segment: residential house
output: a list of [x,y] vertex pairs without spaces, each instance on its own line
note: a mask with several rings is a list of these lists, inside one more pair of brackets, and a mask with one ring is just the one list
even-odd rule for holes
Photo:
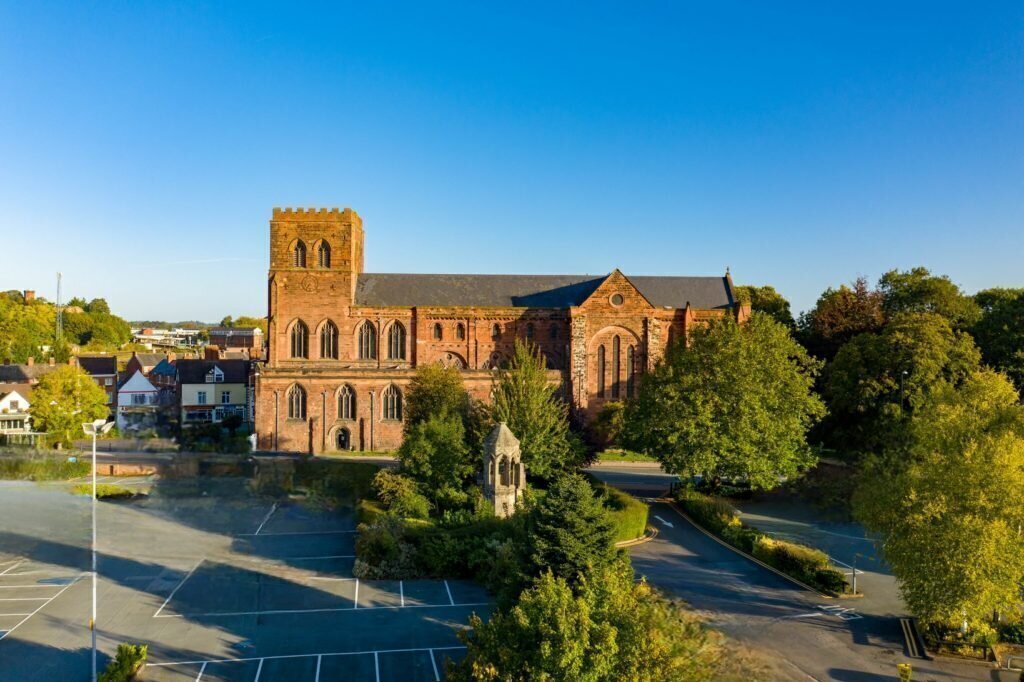
[[118,389],[116,419],[118,429],[124,432],[135,431],[156,428],[159,408],[159,389],[150,382],[140,370],[136,370]]
[[80,356],[76,359],[80,367],[95,380],[98,385],[106,391],[106,402],[110,409],[112,414],[116,414],[117,402],[117,360],[115,355],[102,355],[100,356]]
[[246,350],[251,358],[261,357],[264,345],[262,329],[255,327],[236,328],[222,327],[208,329],[209,345],[217,347],[223,350]]
[[15,444],[34,445],[37,441],[39,434],[32,431],[29,411],[32,388],[28,384],[21,383],[17,384],[0,384],[0,444],[6,445]]
[[236,414],[242,417],[244,423],[250,423],[253,395],[251,388],[250,375],[252,363],[246,360],[204,360],[180,359],[176,363],[181,426],[208,423],[218,423],[228,416]]
[[142,372],[143,375],[148,378],[153,369],[165,359],[174,360],[174,354],[156,353],[140,353],[133,351],[132,355],[127,361],[124,374],[125,378],[129,378],[137,371]]
[[55,370],[57,366],[52,357],[47,364],[37,364],[31,356],[25,364],[0,364],[0,383],[33,385],[37,384],[42,376]]

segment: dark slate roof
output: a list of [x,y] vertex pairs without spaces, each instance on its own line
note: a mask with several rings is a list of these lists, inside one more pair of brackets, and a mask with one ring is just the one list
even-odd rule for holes
[[176,372],[175,364],[165,357],[151,370],[150,375],[154,374],[164,376],[174,376]]
[[116,356],[78,356],[78,365],[89,374],[94,376],[99,375],[117,375],[117,361]]
[[249,371],[250,362],[246,360],[212,360],[182,359],[176,361],[175,365],[177,369],[179,384],[188,384],[206,383],[205,376],[214,366],[219,367],[224,374],[224,383],[247,383]]
[[[355,299],[356,305],[375,306],[459,306],[565,308],[582,304],[608,276],[586,275],[496,275],[363,273],[359,275]],[[682,308],[689,302],[694,308],[711,309],[731,306],[734,302],[728,279],[723,277],[626,276],[654,306]]]
[[0,383],[12,383],[19,384],[33,382],[37,381],[40,377],[55,370],[59,365],[39,364],[30,365],[24,364],[4,364],[0,366]]
[[167,357],[166,354],[160,353],[150,353],[138,352],[134,355],[143,367],[154,367]]

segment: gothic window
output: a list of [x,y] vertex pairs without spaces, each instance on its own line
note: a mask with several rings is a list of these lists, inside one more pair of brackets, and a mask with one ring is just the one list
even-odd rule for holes
[[309,354],[309,331],[307,326],[300,320],[294,324],[291,333],[291,358],[308,358]]
[[534,327],[533,323],[527,323],[526,328],[526,339],[530,341],[534,338]]
[[503,456],[499,461],[498,470],[500,485],[509,486],[511,482],[510,473],[510,464],[507,457]]
[[383,418],[386,420],[395,420],[397,421],[402,419],[402,398],[400,393],[394,385],[390,385],[382,392],[383,412]]
[[299,385],[293,385],[288,391],[287,395],[288,411],[288,419],[305,419],[306,411],[306,393]]
[[611,392],[613,400],[620,398],[620,337],[616,335],[613,339],[612,352],[612,369]]
[[635,351],[634,346],[630,345],[627,350],[626,369],[626,398],[632,398],[634,394],[635,378]]
[[549,329],[549,335],[551,340],[558,340],[559,332],[557,324],[552,323]]
[[325,240],[319,244],[318,251],[318,265],[322,268],[331,268],[331,249],[329,244]]
[[348,385],[343,385],[338,394],[338,418],[345,420],[354,420],[356,412],[356,396],[354,390]]
[[459,323],[456,328],[456,336],[457,340],[461,341],[465,339],[466,332],[465,327],[462,323]]
[[442,327],[440,323],[435,323],[433,327],[433,339],[439,341],[443,339],[443,334]]
[[495,323],[492,327],[491,334],[492,340],[500,340],[502,333],[500,324]]
[[303,241],[298,240],[295,245],[293,253],[293,267],[306,268],[306,247]]
[[389,329],[388,334],[388,359],[397,360],[404,360],[406,355],[405,350],[405,330],[403,325],[398,322],[394,322]]
[[337,326],[331,321],[327,321],[322,327],[320,335],[320,357],[324,359],[338,359],[338,336],[339,334]]
[[597,391],[598,397],[604,398],[605,394],[605,349],[603,345],[598,348],[597,365]]
[[377,355],[377,347],[376,330],[373,324],[369,321],[365,321],[359,328],[358,337],[358,355],[359,359],[376,359]]

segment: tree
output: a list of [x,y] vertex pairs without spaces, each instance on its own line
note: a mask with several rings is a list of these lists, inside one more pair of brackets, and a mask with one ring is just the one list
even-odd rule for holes
[[234,321],[231,315],[223,317],[219,324],[220,327],[224,327],[229,328],[234,326]]
[[594,419],[591,425],[592,440],[596,441],[596,445],[601,448],[605,448],[620,445],[625,421],[625,404],[621,401],[612,401],[604,404]]
[[737,298],[742,302],[750,304],[752,311],[759,311],[767,314],[790,329],[795,328],[795,322],[791,312],[789,301],[785,298],[770,285],[760,286],[741,285],[736,288]]
[[602,569],[614,558],[614,533],[612,523],[602,503],[587,480],[579,474],[570,474],[555,480],[544,496],[530,512],[529,526],[529,553],[536,572],[550,571],[556,576],[574,584],[591,571]]
[[577,436],[570,431],[568,418],[569,407],[557,394],[557,387],[552,385],[548,378],[543,359],[536,349],[517,341],[508,367],[498,371],[493,384],[491,415],[495,422],[504,422],[520,441],[523,462],[529,475],[542,479],[551,479],[561,472],[574,471],[583,463],[585,453]]
[[109,412],[106,402],[106,393],[86,372],[77,366],[65,365],[43,376],[33,392],[30,410],[34,429],[48,433],[50,444],[56,446],[70,446],[74,439],[83,435],[82,424],[107,417]]
[[824,405],[811,390],[821,363],[811,358],[792,338],[787,329],[764,313],[755,313],[743,325],[730,318],[722,318],[694,331],[687,344],[675,344],[654,370],[642,378],[637,398],[626,405],[625,446],[658,457],[667,471],[687,478],[698,475],[711,479],[726,477],[747,480],[753,488],[774,488],[781,476],[792,476],[816,460],[806,441],[807,430],[824,415]]
[[909,452],[902,466],[894,472],[891,464],[872,460],[854,500],[855,514],[869,529],[881,533],[883,555],[892,568],[909,608],[924,621],[948,625],[985,623],[994,613],[1020,607],[1020,585],[1024,577],[1024,539],[1020,531],[1024,521],[1021,493],[1024,488],[1024,410],[1012,385],[1006,377],[991,371],[977,371],[956,388],[948,384],[937,387],[913,417]]
[[975,300],[982,310],[982,315],[971,331],[980,349],[984,361],[991,366],[1009,375],[1019,390],[1024,390],[1024,289],[989,289],[976,293]]
[[439,509],[458,507],[466,503],[468,499],[465,488],[477,469],[477,457],[466,447],[464,427],[459,415],[442,411],[431,415],[424,421],[420,421],[407,430],[404,440],[397,453],[402,472],[413,478]]
[[91,313],[96,313],[110,315],[111,311],[108,302],[103,298],[94,298],[85,307],[86,312]]
[[866,279],[858,278],[851,287],[843,285],[836,289],[829,288],[819,298],[814,308],[801,316],[799,327],[801,340],[810,352],[817,357],[830,360],[842,345],[858,334],[880,330],[885,321],[882,293],[869,289]]
[[980,356],[970,336],[963,332],[954,331],[947,320],[935,313],[904,313],[896,315],[880,333],[859,335],[840,350],[826,372],[824,391],[828,401],[829,417],[824,427],[825,440],[839,449],[851,452],[876,452],[899,437],[902,420],[924,402],[929,391],[941,382],[956,384],[978,368]]
[[470,405],[470,401],[459,370],[436,363],[429,363],[418,366],[406,390],[405,403],[405,423],[404,428],[407,434],[417,425],[435,416],[453,415],[462,420],[464,428]]
[[265,317],[240,316],[235,318],[232,325],[226,325],[241,328],[259,328],[262,332],[265,339],[268,333],[268,323]]
[[704,627],[695,615],[666,601],[643,581],[635,582],[628,560],[623,559],[586,579],[575,589],[559,577],[546,573],[521,594],[517,604],[507,611],[495,613],[486,625],[477,615],[471,616],[471,630],[459,635],[468,648],[466,657],[449,671],[448,679],[455,681],[544,681],[645,682],[713,680],[728,676],[729,658],[720,636]]
[[886,273],[879,279],[878,288],[883,298],[883,308],[888,316],[910,312],[925,312],[938,314],[946,318],[954,328],[970,326],[980,318],[981,312],[979,307],[972,298],[963,294],[959,287],[946,276],[932,275],[929,270],[923,267],[917,267],[905,272],[893,270]]

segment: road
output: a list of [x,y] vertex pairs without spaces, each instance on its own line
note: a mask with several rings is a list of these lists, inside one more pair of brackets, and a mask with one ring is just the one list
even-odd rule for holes
[[[942,659],[934,661],[906,658],[900,623],[891,613],[862,608],[863,600],[823,598],[801,588],[729,549],[700,531],[664,502],[651,502],[651,523],[659,528],[657,539],[630,549],[636,571],[654,585],[710,614],[712,625],[738,641],[758,651],[775,653],[782,662],[775,667],[781,679],[836,680],[851,682],[897,679],[896,663],[907,662],[913,664],[915,680],[1017,680],[1016,673],[1001,673],[983,665]],[[640,497],[655,497],[666,490],[671,477],[652,470],[626,467],[618,468],[602,467],[591,471],[606,481]]]

